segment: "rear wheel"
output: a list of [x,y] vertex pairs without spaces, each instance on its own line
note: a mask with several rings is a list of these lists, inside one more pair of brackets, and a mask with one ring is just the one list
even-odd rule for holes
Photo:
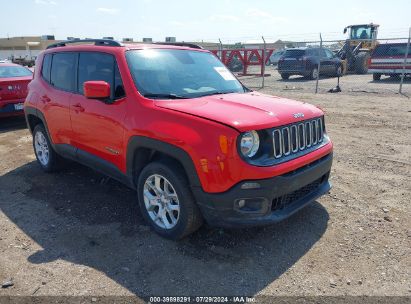
[[51,145],[50,140],[44,127],[41,123],[35,126],[33,133],[33,146],[37,161],[41,167],[45,172],[51,172],[56,171],[61,168],[64,161],[60,156],[56,153]]
[[367,52],[361,52],[356,56],[355,63],[355,70],[357,74],[366,74],[368,71],[368,59],[370,58],[370,54]]
[[188,186],[188,181],[180,168],[172,162],[161,161],[148,164],[142,171],[138,179],[138,199],[141,211],[145,219],[157,233],[166,238],[175,240],[180,239],[197,230],[202,224],[203,220],[200,211]]
[[289,79],[290,75],[289,74],[281,73],[281,78],[285,80]]
[[378,73],[373,73],[373,80],[376,81],[380,80],[382,75]]

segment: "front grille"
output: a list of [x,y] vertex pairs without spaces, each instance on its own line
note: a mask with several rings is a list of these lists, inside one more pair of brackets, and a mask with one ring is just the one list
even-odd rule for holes
[[272,211],[282,210],[283,209],[294,202],[302,198],[315,190],[320,186],[323,181],[325,177],[326,176],[323,176],[311,183],[295,191],[281,196],[273,199],[272,204]]
[[322,117],[310,120],[304,121],[290,125],[274,129],[272,132],[273,146],[273,153],[275,158],[277,159],[294,154],[296,154],[308,149],[319,145],[323,142],[324,132],[323,122]]

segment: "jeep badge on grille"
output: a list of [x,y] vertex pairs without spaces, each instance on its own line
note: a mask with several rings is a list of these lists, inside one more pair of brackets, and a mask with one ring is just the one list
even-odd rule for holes
[[302,113],[294,113],[293,116],[295,118],[300,118],[304,117],[304,114]]

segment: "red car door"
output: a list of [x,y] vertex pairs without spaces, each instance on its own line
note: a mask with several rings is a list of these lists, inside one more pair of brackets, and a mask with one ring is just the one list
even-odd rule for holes
[[[121,79],[116,61],[113,55],[99,52],[82,52],[79,54],[78,69],[78,93],[73,95],[70,106],[70,112],[73,130],[72,143],[79,149],[77,153],[81,159],[83,155],[89,161],[99,161],[103,160],[115,165],[118,169],[122,167],[123,144],[124,131],[125,129],[123,124],[126,111],[126,103],[124,91]],[[105,81],[110,84],[111,92],[111,98],[108,100],[89,99],[83,96],[83,85],[85,81],[90,81],[95,80]],[[89,158],[98,157],[94,160]]]
[[70,144],[72,130],[71,126],[69,109],[71,100],[75,86],[75,70],[78,54],[74,52],[61,52],[53,54],[47,54],[43,60],[42,73],[42,79],[43,83],[41,92],[39,98],[39,107],[44,114],[46,119],[51,138],[54,144]]

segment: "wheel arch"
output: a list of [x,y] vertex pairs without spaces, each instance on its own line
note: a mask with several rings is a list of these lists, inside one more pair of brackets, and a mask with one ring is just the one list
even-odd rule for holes
[[181,148],[165,142],[144,136],[134,136],[128,141],[127,150],[126,165],[127,175],[130,181],[132,181],[135,186],[136,184],[136,179],[143,168],[149,163],[156,160],[165,159],[175,162],[179,166],[180,166],[187,178],[191,187],[201,187],[201,183],[196,171],[195,166],[191,158],[187,152]]
[[32,133],[36,125],[40,123],[44,125],[45,128],[50,140],[52,140],[51,139],[46,120],[42,112],[35,108],[34,107],[26,106],[24,109],[25,116],[27,125],[30,132]]

